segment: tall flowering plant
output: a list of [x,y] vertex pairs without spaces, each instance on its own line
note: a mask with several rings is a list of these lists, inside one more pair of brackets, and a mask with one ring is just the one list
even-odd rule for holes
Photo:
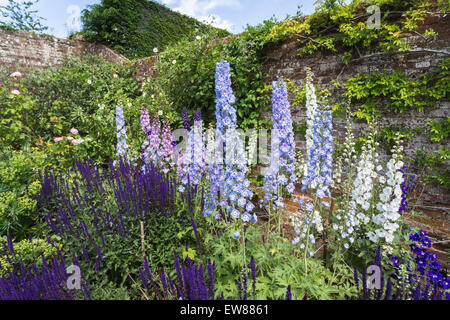
[[313,192],[313,200],[307,201],[303,198],[293,200],[299,204],[299,208],[300,214],[296,214],[291,217],[291,222],[297,235],[293,241],[294,246],[300,243],[299,248],[304,251],[305,266],[307,255],[313,256],[317,233],[321,234],[324,228],[322,216],[330,206],[329,202],[325,201],[325,197],[331,197],[330,188],[333,183],[332,175],[333,161],[333,134],[332,113],[329,107],[325,104],[318,105],[314,86],[312,82],[312,75],[311,70],[307,67],[307,75],[305,87],[306,91],[307,117],[306,148],[306,163],[304,175],[302,182],[302,193],[308,189]]
[[[305,86],[306,94],[306,120],[307,128],[305,137],[306,139],[306,148],[307,162],[310,156],[310,151],[313,146],[314,132],[313,134],[314,122],[314,118],[318,107],[316,94],[315,92],[315,88],[313,84],[313,74],[310,68],[308,66],[306,69],[307,74]],[[305,167],[304,175],[307,175],[307,167]]]
[[169,170],[175,167],[175,146],[174,140],[169,121],[165,120],[161,136],[161,146],[158,151],[159,165],[163,172],[167,174]]
[[[343,193],[338,202],[339,209],[333,217],[332,228],[337,240],[343,248],[348,249],[356,245],[361,250],[372,251],[374,246],[381,246],[388,252],[393,250],[393,246],[400,237],[397,231],[400,230],[401,209],[404,202],[404,180],[405,176],[402,170],[404,166],[401,143],[401,137],[397,136],[395,146],[391,151],[392,155],[385,165],[381,162],[378,150],[380,145],[376,140],[377,132],[373,127],[363,146],[359,157],[354,156],[353,137],[348,130],[344,151],[344,161],[347,166],[346,175],[346,181],[342,180],[342,186]],[[368,241],[358,242],[358,239],[365,239]],[[362,250],[361,246],[369,246]],[[356,168],[351,169],[354,163]]]
[[368,236],[371,241],[375,242],[380,238],[384,238],[388,243],[392,243],[395,231],[399,228],[399,224],[397,222],[400,218],[399,210],[401,209],[403,192],[402,190],[402,186],[404,182],[404,174],[400,171],[404,165],[401,154],[403,150],[402,146],[397,144],[392,151],[392,157],[387,164],[386,176],[379,179],[379,181],[382,186],[382,191],[379,196],[379,200],[376,206],[378,213],[373,215],[372,220],[376,227],[375,231],[369,231]]
[[330,187],[332,183],[333,139],[332,113],[328,106],[321,104],[315,111],[312,134],[313,136],[313,143],[308,156],[307,174],[302,181],[302,191],[305,192],[308,188],[314,193],[313,200],[309,201],[305,201],[305,199],[296,200],[304,214],[293,216],[293,223],[297,236],[293,241],[294,246],[300,243],[300,247],[304,252],[305,257],[314,255],[314,246],[316,242],[315,234],[324,232],[322,217],[330,206],[329,202],[325,201],[325,197],[330,197]]
[[[179,180],[178,191],[181,195],[182,201],[187,201],[190,212],[194,208],[198,208],[200,212],[204,212],[204,183],[206,172],[206,164],[205,160],[206,154],[202,120],[200,111],[194,112],[194,123],[193,127],[190,126],[187,115],[187,113],[184,109],[182,116],[184,120],[183,124],[186,130],[189,128],[185,150],[178,155],[177,170],[177,175]],[[194,209],[195,216],[199,212]]]
[[[219,151],[224,144],[225,156],[225,164],[222,170],[219,163],[215,163],[219,167],[213,167],[211,172],[213,176],[210,180],[220,184],[221,194],[222,199],[221,203],[225,206],[227,212],[233,219],[236,223],[239,219],[246,224],[252,220],[256,223],[256,215],[252,214],[254,206],[250,201],[253,196],[253,192],[249,190],[250,182],[246,177],[248,170],[244,142],[237,129],[236,109],[231,105],[236,101],[231,87],[230,64],[226,61],[222,61],[217,64],[216,73],[216,108],[217,128],[216,147]],[[215,194],[209,195],[215,197]]]
[[[272,102],[273,107],[272,116],[273,129],[271,145],[270,165],[265,172],[264,187],[264,198],[263,203],[272,207],[277,211],[280,216],[283,205],[283,193],[292,194],[295,188],[296,179],[295,168],[295,145],[294,136],[286,83],[283,81],[272,82],[273,91]],[[279,232],[280,228],[281,217],[279,217]]]
[[198,185],[203,176],[205,169],[205,147],[203,129],[203,124],[201,118],[201,114],[199,111],[194,114],[194,125],[188,135],[187,145],[183,160],[183,165],[184,169],[181,181],[184,186],[188,185],[188,181],[194,185]]
[[119,158],[122,157],[128,160],[128,155],[129,151],[128,150],[129,148],[127,142],[127,134],[125,124],[123,105],[117,105],[116,108],[116,116],[117,138],[117,149],[116,153]]

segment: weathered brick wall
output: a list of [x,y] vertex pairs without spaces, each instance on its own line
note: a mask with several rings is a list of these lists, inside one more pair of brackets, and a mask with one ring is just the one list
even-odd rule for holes
[[[406,39],[411,45],[411,51],[403,53],[398,52],[388,54],[375,49],[370,49],[360,52],[361,56],[354,56],[352,61],[347,67],[341,60],[341,55],[329,53],[318,53],[314,55],[299,57],[298,52],[301,47],[300,43],[294,40],[268,47],[265,52],[263,60],[263,66],[267,82],[280,78],[289,79],[298,87],[303,87],[306,74],[305,67],[310,66],[315,76],[313,81],[332,92],[333,100],[344,101],[343,94],[346,90],[341,86],[337,88],[329,82],[336,79],[342,83],[360,73],[380,73],[400,70],[413,77],[430,70],[438,65],[442,58],[448,58],[450,54],[450,15],[442,17],[434,17],[427,20],[418,32],[422,32],[431,27],[438,33],[437,37],[431,41],[425,41],[423,37],[419,35],[410,37]],[[379,124],[379,129],[403,126],[412,129],[425,128],[428,121],[438,121],[450,116],[450,101],[441,101],[436,108],[426,108],[424,112],[419,112],[414,109],[401,113],[395,113],[387,109],[384,101],[380,100],[377,104],[382,114]],[[411,143],[406,146],[406,151],[422,149],[429,151],[437,150],[449,144],[449,138],[439,143],[431,143],[425,132],[413,138]],[[450,196],[447,190],[437,187],[427,186],[421,196],[422,200],[440,203],[450,204]],[[335,117],[334,124],[337,136],[342,142],[345,132],[345,119]],[[306,116],[306,106],[293,107],[292,114],[293,120],[297,122],[304,121]],[[368,129],[368,124],[354,121],[353,125],[355,137],[363,135]],[[297,147],[304,150],[305,146],[304,136],[296,136]],[[351,110],[356,110],[359,106],[353,105]]]
[[111,62],[127,63],[128,59],[103,45],[90,43],[79,40],[67,40],[54,37],[26,32],[19,32],[2,29],[0,29],[0,68],[11,68],[15,69],[22,68],[56,66],[60,65],[63,60],[72,55],[82,55],[91,54],[101,56]]
[[[303,88],[306,75],[305,67],[309,66],[315,74],[314,82],[331,91],[334,101],[341,102],[345,100],[342,94],[346,91],[341,85],[338,89],[329,81],[336,80],[342,83],[360,73],[376,73],[391,72],[399,70],[412,77],[416,77],[437,67],[442,58],[448,58],[450,54],[450,15],[442,17],[434,17],[426,21],[419,31],[423,33],[425,29],[432,28],[438,33],[437,37],[431,41],[425,42],[422,36],[412,36],[406,39],[411,45],[411,52],[386,54],[374,48],[359,52],[361,57],[355,56],[353,61],[347,66],[342,63],[340,55],[319,53],[311,56],[299,57],[298,52],[301,47],[298,41],[294,40],[272,46],[267,48],[263,57],[263,66],[267,83],[279,78],[290,79],[295,86]],[[408,213],[404,216],[409,225],[419,227],[427,231],[435,243],[432,248],[444,259],[440,262],[450,267],[450,258],[446,252],[449,248],[450,212],[450,195],[447,189],[437,186],[417,186],[411,197],[409,210],[414,209],[419,211],[423,214],[418,217]],[[441,101],[436,108],[425,108],[424,113],[413,109],[402,113],[394,113],[385,107],[385,101],[380,100],[377,104],[381,112],[381,117],[379,121],[379,128],[390,128],[402,126],[410,129],[426,128],[428,121],[437,121],[450,117],[450,101]],[[450,139],[446,139],[440,143],[432,143],[426,133],[413,137],[411,142],[406,145],[406,152],[421,149],[433,151],[449,145]],[[339,118],[334,118],[333,123],[335,130],[335,134],[342,142],[345,136],[345,119]],[[306,106],[295,106],[292,111],[293,120],[298,123],[304,121],[306,117]],[[364,135],[369,128],[365,123],[353,121],[353,131],[356,137]],[[297,147],[305,150],[305,141],[303,136],[298,135],[296,139]],[[296,210],[293,203],[287,201],[286,206],[288,210]],[[356,110],[360,106],[352,104],[352,110]],[[384,152],[381,156],[386,159],[388,152]],[[300,195],[297,190],[296,195]]]

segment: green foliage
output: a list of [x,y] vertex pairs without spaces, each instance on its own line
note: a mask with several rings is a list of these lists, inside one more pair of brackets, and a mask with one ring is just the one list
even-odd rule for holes
[[417,153],[417,161],[418,165],[426,169],[427,174],[424,178],[424,182],[428,184],[436,183],[442,186],[448,190],[450,190],[450,171],[449,169],[450,149],[445,147],[433,153],[429,153],[424,150],[419,150]]
[[379,98],[387,98],[387,107],[394,112],[402,112],[415,107],[419,112],[423,112],[426,107],[432,107],[437,105],[437,102],[450,96],[450,76],[448,70],[450,59],[443,59],[438,68],[430,72],[422,74],[415,80],[399,71],[391,73],[386,73],[360,74],[347,80],[345,84],[347,90],[345,96],[354,102],[364,102],[360,109],[355,115],[360,119],[371,120],[380,116],[379,111],[375,105],[375,100]]
[[428,123],[430,131],[429,133],[429,137],[432,142],[440,142],[450,136],[450,117],[446,117],[448,118],[438,121],[429,121]]
[[46,159],[46,155],[38,150],[25,147],[23,151],[12,150],[11,148],[0,144],[0,235],[12,234],[19,238],[24,238],[29,231],[32,225],[32,217],[37,209],[37,204],[34,198],[40,191],[40,184],[36,170],[43,168]]
[[194,34],[201,34],[211,29],[217,30],[220,37],[228,35],[226,31],[210,27],[190,17],[174,12],[155,1],[143,0],[102,0],[100,4],[95,4],[84,10],[82,15],[83,29],[81,33],[89,40],[99,42],[130,58],[141,58],[151,56],[155,47],[162,51],[169,45]]
[[14,94],[5,87],[0,87],[0,136],[9,140],[11,144],[18,147],[26,143],[30,143],[30,137],[33,133],[32,129],[30,125],[35,119],[35,113],[37,109],[32,98],[28,95],[24,93]]
[[121,286],[117,287],[115,283],[103,280],[98,282],[91,290],[90,294],[93,300],[107,301],[108,300],[131,300],[130,294],[127,287]]
[[55,247],[50,244],[45,240],[41,239],[34,239],[30,241],[29,239],[25,239],[19,242],[13,244],[15,255],[10,256],[11,263],[8,262],[6,256],[2,256],[3,250],[3,242],[6,242],[6,239],[0,237],[0,244],[2,247],[0,250],[0,263],[2,266],[0,269],[0,277],[7,273],[11,271],[14,266],[19,266],[21,261],[22,263],[27,266],[35,264],[38,268],[42,266],[42,256],[47,262],[57,255],[57,251]]
[[[83,143],[76,148],[66,141],[59,143],[61,147],[50,146],[53,163],[67,157],[66,168],[74,161],[75,157],[84,158],[89,155],[97,163],[107,163],[115,153],[116,137],[115,114],[115,106],[119,103],[124,104],[127,123],[137,128],[139,122],[140,106],[135,104],[137,98],[141,93],[138,82],[132,79],[133,70],[130,66],[110,63],[101,58],[90,56],[83,58],[72,58],[64,62],[61,68],[54,67],[27,71],[27,75],[20,83],[8,78],[8,74],[2,72],[0,82],[5,83],[5,88],[0,88],[0,107],[1,120],[0,133],[9,139],[18,147],[26,142],[35,145],[52,142],[56,137],[67,137],[71,128],[79,129],[79,137],[85,140],[89,139],[93,141]],[[22,94],[14,95],[7,91],[6,87],[17,88]]]
[[[354,0],[347,4],[341,1],[326,0],[318,2],[317,10],[310,16],[295,20],[288,20],[281,24],[275,26],[267,38],[267,42],[275,42],[294,37],[298,39],[303,46],[299,53],[300,55],[313,54],[319,50],[335,52],[342,52],[342,61],[347,64],[352,60],[361,58],[358,48],[368,48],[376,45],[385,52],[394,51],[406,51],[410,49],[409,44],[403,39],[409,34],[417,32],[419,26],[435,9],[444,13],[449,9],[441,5],[446,1],[426,1],[410,0],[406,1],[400,0],[372,0],[368,1]],[[382,14],[379,27],[374,28],[366,22],[371,14],[366,11],[371,5],[377,5],[380,9]],[[435,31],[429,29],[424,33],[425,38],[433,36]]]
[[[304,262],[295,251],[295,247],[287,240],[278,236],[272,236],[266,241],[262,242],[263,234],[261,228],[250,225],[245,234],[246,244],[245,265],[249,265],[251,257],[255,258],[257,269],[256,280],[256,298],[260,300],[276,300],[285,299],[287,286],[291,284],[293,299],[301,299],[308,292],[308,299],[348,299],[356,296],[356,291],[352,285],[352,274],[350,269],[340,266],[340,273],[335,273],[324,267],[319,259],[307,259],[309,273],[306,271]],[[209,245],[213,259],[216,263],[216,294],[224,293],[225,299],[238,299],[237,283],[241,274],[243,263],[243,256],[240,242],[234,239],[232,235],[233,231],[227,231],[214,239]],[[252,284],[251,276],[248,276],[249,297],[252,298],[251,288]]]
[[421,130],[414,130],[409,128],[401,127],[396,127],[392,128],[385,128],[380,130],[377,134],[376,139],[380,140],[384,143],[386,150],[392,150],[396,142],[396,139],[399,137],[407,139],[411,139],[412,138],[421,132]]
[[35,10],[30,10],[30,6],[31,7],[36,4],[40,0],[24,1],[25,2],[19,1],[9,0],[7,4],[3,6],[0,6],[1,12],[3,17],[6,18],[6,21],[0,21],[0,26],[15,30],[28,31],[38,32],[42,32],[46,31],[49,27],[44,26],[41,21],[45,19],[36,15],[37,11]]

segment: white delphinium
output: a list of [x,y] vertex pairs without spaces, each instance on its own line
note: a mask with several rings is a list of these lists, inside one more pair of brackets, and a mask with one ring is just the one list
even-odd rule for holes
[[312,222],[314,225],[317,232],[322,233],[323,229],[322,219],[319,211],[317,210],[316,209],[312,215]]
[[375,140],[375,132],[371,132],[367,141],[363,146],[361,155],[357,165],[357,172],[352,184],[352,188],[347,209],[341,212],[344,214],[343,220],[344,226],[340,225],[341,237],[352,243],[350,239],[357,228],[366,225],[370,223],[371,209],[373,208],[372,201],[376,179],[378,176],[376,169],[378,158],[377,150],[378,144]]
[[379,213],[379,214],[373,216],[372,221],[379,227],[373,232],[369,232],[368,236],[374,242],[378,240],[378,238],[384,238],[390,244],[394,239],[394,233],[399,227],[397,222],[400,217],[399,210],[402,199],[402,190],[401,186],[404,180],[403,174],[399,171],[403,166],[401,155],[403,148],[397,144],[392,151],[393,156],[387,164],[386,175],[386,181],[379,196],[379,201],[376,207]]
[[371,204],[370,200],[372,199],[374,186],[374,180],[377,178],[378,174],[376,170],[376,165],[378,161],[378,154],[376,150],[378,144],[375,140],[375,135],[373,132],[369,138],[368,142],[363,146],[361,156],[357,166],[357,174],[353,183],[353,188],[351,196],[351,204],[355,209],[358,204],[366,213],[371,208]]
[[[314,86],[312,82],[313,76],[311,70],[308,66],[306,69],[307,74],[305,86],[306,94],[306,120],[307,128],[305,137],[306,139],[306,147],[307,163],[309,163],[309,159],[310,151],[313,145],[313,138],[314,117],[316,113],[317,108],[318,108],[316,95]],[[309,171],[306,165],[303,174],[305,177]]]

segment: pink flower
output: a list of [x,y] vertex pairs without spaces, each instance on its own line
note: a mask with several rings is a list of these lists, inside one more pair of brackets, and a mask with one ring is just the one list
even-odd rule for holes
[[75,139],[70,142],[74,145],[77,145],[81,143],[81,141],[79,139]]
[[72,141],[75,139],[72,137],[67,137],[67,140]]
[[21,93],[17,90],[14,90],[10,92],[15,95],[19,95]]
[[55,138],[54,141],[56,143],[60,142],[61,141],[65,139],[62,137],[57,137],[59,138]]
[[80,132],[76,129],[74,128],[73,127],[70,131],[71,134],[76,135]]
[[9,76],[12,77],[22,78],[22,74],[20,72],[16,71],[17,72],[14,72]]

